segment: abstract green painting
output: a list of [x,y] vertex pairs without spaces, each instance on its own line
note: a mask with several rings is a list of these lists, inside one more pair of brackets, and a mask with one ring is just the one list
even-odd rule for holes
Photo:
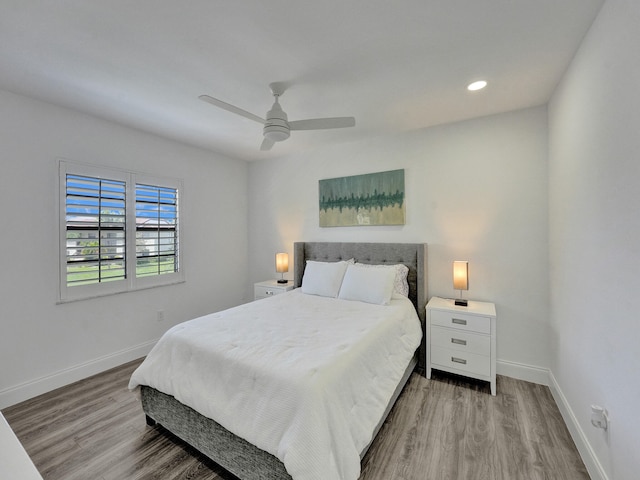
[[404,169],[390,171],[320,180],[319,185],[319,223],[320,227],[377,225],[405,225],[405,204]]

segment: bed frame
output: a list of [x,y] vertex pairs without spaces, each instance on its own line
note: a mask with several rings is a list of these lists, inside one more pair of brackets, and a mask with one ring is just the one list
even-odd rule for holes
[[[150,387],[141,386],[141,398],[148,425],[159,424],[207,456],[230,472],[243,480],[293,480],[280,460],[230,432],[213,420],[203,416],[172,397]],[[415,306],[422,326],[423,338],[420,346],[409,365],[373,435],[375,437],[411,374],[416,369],[425,374],[425,340],[427,289],[427,244],[375,243],[295,242],[294,247],[294,286],[301,286],[306,260],[335,261],[354,259],[359,263],[382,264],[402,263],[408,266],[409,297]],[[371,444],[371,442],[361,453],[361,460]]]

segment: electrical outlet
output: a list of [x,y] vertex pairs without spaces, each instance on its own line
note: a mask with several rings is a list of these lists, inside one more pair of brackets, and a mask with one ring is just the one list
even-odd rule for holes
[[591,422],[594,427],[603,429],[607,431],[609,422],[608,413],[604,408],[598,405],[591,405],[592,414],[591,417]]
[[158,310],[157,313],[157,321],[159,322],[163,322],[165,317],[164,310]]

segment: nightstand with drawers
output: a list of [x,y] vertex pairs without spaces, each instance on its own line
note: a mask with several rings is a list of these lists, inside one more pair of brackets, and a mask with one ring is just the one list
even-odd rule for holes
[[427,320],[426,367],[427,378],[431,378],[432,369],[440,370],[490,382],[492,396],[496,394],[496,312],[494,303],[469,301],[467,307],[455,306],[452,299],[433,297],[426,306]]
[[266,280],[268,281],[259,282],[254,284],[254,300],[257,300],[270,297],[276,295],[281,294],[294,289],[294,284],[292,280],[287,283],[278,283],[277,280]]

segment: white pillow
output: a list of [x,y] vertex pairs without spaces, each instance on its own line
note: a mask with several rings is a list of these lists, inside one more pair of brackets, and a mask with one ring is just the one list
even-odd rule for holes
[[393,288],[396,271],[395,269],[368,268],[359,263],[354,265],[349,265],[344,276],[338,297],[347,300],[354,300],[381,305],[387,305],[390,301],[393,292]]
[[336,262],[320,262],[308,260],[304,271],[301,288],[302,293],[337,298],[343,278],[349,262],[344,261]]
[[392,269],[395,273],[392,298],[405,297],[406,299],[409,295],[409,287],[407,278],[409,269],[406,265],[402,264],[389,265],[371,264],[358,263],[357,265],[366,268],[388,269]]

